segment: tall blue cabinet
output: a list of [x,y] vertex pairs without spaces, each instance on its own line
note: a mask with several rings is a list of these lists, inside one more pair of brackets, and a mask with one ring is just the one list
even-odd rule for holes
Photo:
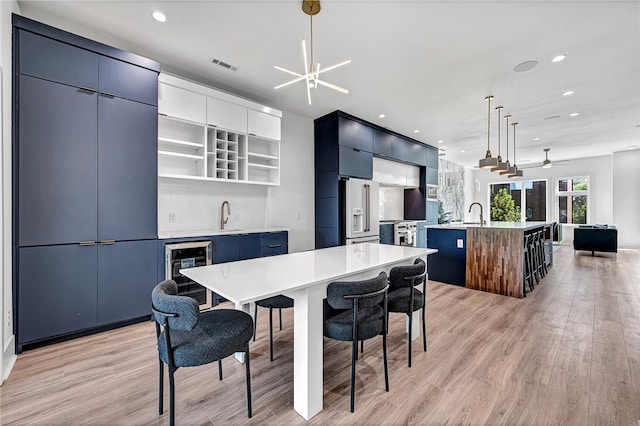
[[13,115],[13,196],[14,286],[15,332],[20,353],[23,348],[148,317],[150,293],[157,280],[157,93],[158,63],[66,32],[17,15],[13,15],[13,80],[14,84]]

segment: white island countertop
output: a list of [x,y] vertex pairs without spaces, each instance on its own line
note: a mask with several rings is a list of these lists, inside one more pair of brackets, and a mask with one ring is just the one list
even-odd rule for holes
[[193,230],[181,231],[166,231],[158,234],[159,239],[181,238],[198,237],[202,237],[224,235],[246,234],[270,232],[277,232],[290,231],[291,228],[279,227],[260,227],[262,228],[224,229],[226,230],[214,229]]

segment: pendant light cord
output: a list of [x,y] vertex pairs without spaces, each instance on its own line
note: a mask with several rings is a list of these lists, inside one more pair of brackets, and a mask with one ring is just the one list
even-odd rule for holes
[[506,143],[507,147],[507,161],[505,162],[509,163],[509,156],[508,152],[509,148],[508,139],[508,133],[509,119],[511,116],[509,115],[507,115],[504,117],[507,121],[507,133],[506,131],[507,139]]
[[312,72],[313,70],[314,59],[313,50],[313,15],[310,15],[310,58],[309,71],[307,72]]
[[516,136],[515,138],[516,130],[516,126],[518,123],[519,122],[514,122],[513,124],[512,122],[513,129],[513,133],[514,151],[514,166],[516,166]]
[[[498,162],[501,163],[502,161],[501,155],[500,132],[500,121],[501,110],[504,108],[501,106],[497,106],[499,107],[496,107],[498,118]],[[508,131],[508,126],[507,129]]]

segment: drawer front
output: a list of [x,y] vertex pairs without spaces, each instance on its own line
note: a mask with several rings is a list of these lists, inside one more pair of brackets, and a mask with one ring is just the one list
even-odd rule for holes
[[373,157],[372,153],[359,150],[350,147],[340,146],[339,149],[339,175],[364,179],[372,179],[373,175]]
[[269,246],[263,247],[260,248],[260,257],[265,257],[284,254],[288,254],[288,246],[285,242],[285,244],[273,244]]
[[276,232],[262,233],[260,237],[260,246],[264,248],[275,248],[288,245],[288,232],[284,231],[282,232]]
[[104,57],[100,57],[99,66],[99,86],[100,92],[117,96],[122,98],[157,106],[158,102],[158,74],[154,71],[112,58]]

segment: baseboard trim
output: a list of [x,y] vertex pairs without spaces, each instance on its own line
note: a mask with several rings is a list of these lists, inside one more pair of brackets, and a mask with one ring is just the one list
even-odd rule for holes
[[2,354],[2,365],[0,371],[1,374],[0,379],[0,387],[8,377],[17,360],[17,356],[15,353],[15,337],[13,334],[6,345]]

